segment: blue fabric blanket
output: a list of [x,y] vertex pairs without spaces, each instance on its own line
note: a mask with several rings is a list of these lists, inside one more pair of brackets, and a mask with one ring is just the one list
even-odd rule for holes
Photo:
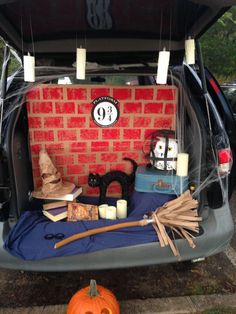
[[[142,219],[144,214],[154,210],[173,198],[173,196],[164,194],[133,192],[130,202],[129,209],[129,215],[127,219],[114,220],[114,221],[102,219],[95,221],[63,222],[52,222],[43,215],[41,211],[27,211],[23,213],[17,223],[8,236],[4,245],[5,249],[14,256],[19,257],[25,260],[37,260],[60,256],[65,256],[96,251],[111,248],[135,245],[157,241],[157,236],[151,224],[144,227],[134,227],[112,231],[108,233],[104,233],[88,237],[71,243],[58,249],[54,249],[54,244],[60,240],[53,239],[47,241],[44,236],[50,233],[63,233],[66,238],[76,233],[84,232],[91,229],[127,221],[133,221]],[[91,199],[86,199],[87,203],[96,203]],[[79,200],[85,202],[83,198]],[[109,203],[112,204],[112,199]]]

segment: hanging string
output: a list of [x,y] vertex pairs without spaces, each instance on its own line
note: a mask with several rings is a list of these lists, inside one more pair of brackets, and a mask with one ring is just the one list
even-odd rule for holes
[[[168,71],[170,58],[170,51],[166,51],[166,46],[162,47],[161,45],[162,37],[163,19],[163,13],[161,13],[161,17],[160,34],[160,41],[158,58],[157,67],[157,72],[156,83],[159,84],[167,84]],[[165,42],[167,42],[166,38],[165,37]]]
[[162,47],[161,48],[162,39],[162,35],[163,21],[163,11],[161,7],[161,12],[160,27],[160,32],[159,47],[159,51],[161,51]]
[[87,50],[87,39],[86,32],[85,30],[85,36],[84,34],[85,38],[84,36],[85,49]]
[[24,35],[23,20],[23,2],[22,2],[19,8],[20,14],[20,26],[21,42],[22,57],[22,61],[23,63],[24,49]]
[[86,52],[87,50],[87,35],[86,28],[86,24],[85,22],[84,29],[84,41]]
[[[172,13],[172,9],[170,9],[170,16],[169,33],[169,51],[171,51],[171,47],[172,35],[172,21],[173,23],[172,18],[173,18]],[[172,87],[174,85],[173,76],[171,69],[169,69],[170,76],[171,82]],[[175,124],[175,140],[179,139],[177,137],[177,130],[176,132],[177,127]],[[172,88],[172,95],[173,99],[176,97],[174,90]],[[178,99],[177,100],[178,102]]]
[[[73,62],[73,66],[75,63],[75,69],[76,71],[77,60],[77,56],[78,40],[78,14],[75,14],[74,17],[74,22],[73,20],[75,27],[75,50],[74,50],[76,53],[76,59],[74,64]],[[78,1],[75,2],[75,7],[76,13],[79,12]]]
[[[198,3],[197,8],[194,13],[195,13],[194,20],[194,21],[198,20],[198,17],[197,17],[200,11],[200,3],[199,5]],[[192,33],[193,38],[197,37],[196,36],[196,23],[194,23]]]
[[[80,33],[80,42],[78,46],[78,36],[79,22],[78,15],[76,15],[75,23],[76,27],[76,63],[75,61],[76,67],[76,79],[85,80],[86,74],[86,37],[85,35],[84,44],[85,48],[82,48],[81,35]],[[77,2],[76,4],[76,9],[79,10],[79,9],[77,6]]]
[[[31,45],[31,51],[32,55],[30,55],[30,48],[28,51],[28,55],[23,55],[24,74],[24,81],[27,82],[35,82],[35,52],[34,41],[32,23],[31,12],[29,11],[28,10],[27,15],[29,19],[29,24],[31,40],[32,44]],[[23,28],[22,31],[23,33]],[[23,39],[23,36],[22,37]]]
[[33,32],[32,25],[31,12],[30,13],[30,17],[29,15],[30,23],[30,30],[31,34],[32,48],[32,53],[35,58],[35,52],[34,41]]
[[185,9],[186,14],[185,23],[185,28],[184,26],[185,30],[184,32],[185,36],[185,38],[186,40],[188,36],[187,35],[188,26],[189,22],[189,18],[191,15],[191,13],[189,9],[189,2],[187,2],[186,5],[186,11]]
[[169,52],[171,50],[171,46],[172,34],[172,8],[170,11],[170,18],[169,33]]
[[[76,17],[74,21],[76,29],[76,48],[75,46],[76,50],[80,45],[80,48],[82,48],[82,44],[81,41],[79,46],[78,43],[78,36],[79,22],[78,15],[76,15]],[[87,48],[87,43],[86,32],[86,28],[84,28],[84,46],[86,50]],[[79,11],[79,7],[77,5],[77,1],[76,3],[76,11]]]
[[197,8],[193,10],[190,10],[190,6],[189,1],[186,6],[186,10],[185,29],[185,39],[187,39],[190,35],[193,38],[197,37],[196,36],[196,23],[194,23],[192,29],[191,33],[188,32],[190,25],[190,17],[194,16],[193,17],[192,20],[195,21],[197,20],[197,16],[201,9],[201,5],[200,4],[196,4],[194,5],[198,7]]
[[75,47],[75,52],[78,47],[78,34],[76,29],[76,34]]
[[23,34],[23,25],[22,14],[22,10],[21,13],[21,22],[20,20],[21,26],[21,44],[22,54],[22,58],[24,55],[24,49]]

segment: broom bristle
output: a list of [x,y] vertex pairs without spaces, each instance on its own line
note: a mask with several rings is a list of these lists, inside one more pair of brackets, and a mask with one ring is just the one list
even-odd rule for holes
[[162,247],[169,245],[172,251],[175,256],[179,256],[179,252],[173,240],[171,240],[167,232],[165,227],[167,227],[180,236],[188,241],[190,247],[194,248],[195,246],[191,232],[199,233],[199,222],[203,218],[199,217],[196,209],[198,206],[198,201],[194,200],[189,190],[177,198],[164,204],[162,207],[158,208],[153,212],[152,217],[154,224],[153,224],[159,240]]

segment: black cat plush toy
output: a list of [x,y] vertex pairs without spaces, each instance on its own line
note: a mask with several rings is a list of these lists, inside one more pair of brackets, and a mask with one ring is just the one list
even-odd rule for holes
[[124,160],[127,160],[131,162],[133,166],[133,170],[131,174],[126,174],[125,172],[118,170],[111,171],[103,175],[96,174],[90,173],[88,179],[88,185],[92,187],[99,187],[100,191],[99,204],[104,204],[106,201],[106,195],[108,186],[113,182],[116,181],[121,184],[122,192],[122,199],[128,200],[129,188],[130,185],[134,182],[135,176],[135,172],[137,168],[137,163],[133,160],[129,158],[124,158]]

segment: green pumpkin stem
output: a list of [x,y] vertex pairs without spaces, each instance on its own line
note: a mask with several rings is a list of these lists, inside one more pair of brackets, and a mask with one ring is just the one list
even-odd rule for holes
[[100,294],[97,289],[97,287],[96,280],[91,279],[90,282],[90,287],[88,293],[89,296],[91,297],[95,297],[100,295]]

